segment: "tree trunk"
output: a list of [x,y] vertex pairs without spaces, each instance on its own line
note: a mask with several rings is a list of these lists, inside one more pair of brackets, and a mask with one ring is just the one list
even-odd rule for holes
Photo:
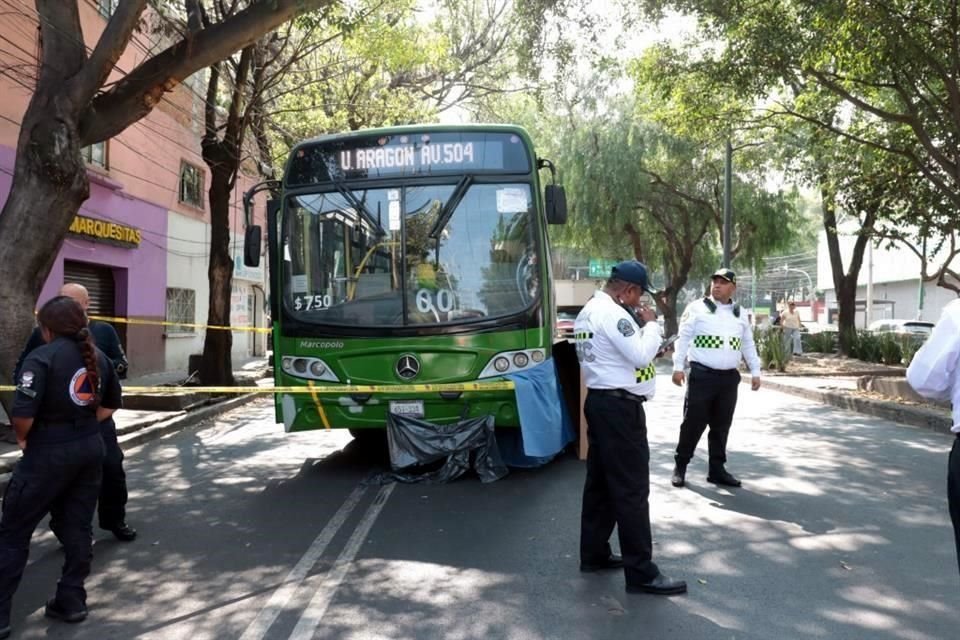
[[0,274],[0,304],[4,317],[4,331],[0,332],[0,383],[10,384],[13,367],[32,329],[35,305],[69,227],[81,205],[89,197],[89,184],[80,152],[77,109],[58,91],[37,90],[25,114],[19,137],[12,187],[0,216]]
[[856,314],[856,275],[852,284],[847,277],[843,277],[836,289],[838,308],[838,329],[839,333],[838,340],[839,350],[842,355],[849,356],[851,352],[856,330],[855,322]]
[[[230,229],[229,225],[230,195],[233,187],[232,172],[224,163],[211,163],[211,185],[209,190],[211,238],[211,251],[208,272],[209,288],[208,325],[230,326],[230,315],[232,286],[233,260],[230,254]],[[232,364],[232,332],[228,330],[207,329],[200,368],[200,378],[204,385],[229,386],[234,384]]]
[[856,332],[855,320],[857,284],[867,242],[872,241],[872,234],[876,219],[876,210],[868,210],[865,214],[860,233],[856,239],[850,259],[849,268],[844,273],[839,239],[838,226],[834,202],[825,189],[821,188],[821,193],[823,220],[831,266],[831,271],[837,298],[838,310],[838,347],[841,355],[849,356]]
[[669,287],[658,300],[658,307],[664,320],[664,337],[671,336],[677,333],[678,329],[678,322],[677,303],[678,291]]

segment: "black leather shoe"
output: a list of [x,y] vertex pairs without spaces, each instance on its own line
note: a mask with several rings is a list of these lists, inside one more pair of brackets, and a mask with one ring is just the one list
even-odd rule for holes
[[621,556],[615,554],[611,554],[605,559],[598,563],[585,563],[581,562],[580,567],[580,572],[595,572],[603,570],[618,569],[623,567],[623,561]]
[[46,602],[45,612],[45,616],[55,619],[70,623],[77,623],[82,621],[88,616],[88,611],[85,607],[75,611],[68,611],[64,609],[57,603],[56,598],[52,598]]
[[682,594],[687,592],[687,586],[685,581],[672,579],[660,573],[651,582],[640,584],[633,584],[627,583],[626,590],[629,593],[646,593],[658,595],[673,595]]
[[8,624],[0,628],[0,640],[4,639],[9,637],[11,633],[11,625]]
[[127,542],[135,540],[137,536],[137,531],[124,522],[112,527],[102,527],[102,528],[111,532],[118,540]]
[[740,487],[741,483],[738,479],[721,467],[720,469],[710,471],[707,477],[707,481],[718,485],[722,485],[734,487]]
[[685,481],[686,465],[682,466],[678,464],[675,466],[671,480],[671,484],[675,487],[682,487],[685,485]]

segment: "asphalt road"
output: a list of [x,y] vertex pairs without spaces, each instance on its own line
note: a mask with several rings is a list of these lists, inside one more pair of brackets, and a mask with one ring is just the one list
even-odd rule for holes
[[745,481],[742,490],[721,489],[704,482],[706,437],[688,473],[688,489],[672,489],[669,478],[682,400],[681,392],[660,376],[660,395],[647,406],[652,455],[652,508],[656,558],[663,571],[687,579],[691,593],[671,598],[625,594],[621,572],[581,575],[576,568],[582,464],[570,455],[536,471],[516,472],[490,485],[469,477],[444,486],[364,484],[387,463],[338,432],[284,435],[266,400],[233,411],[213,422],[140,447],[127,455],[131,495],[129,521],[142,532],[137,542],[121,543],[97,530],[94,573],[88,581],[90,618],[78,626],[45,620],[42,605],[52,593],[63,557],[44,523],[34,538],[30,563],[14,603],[14,638],[287,639],[621,639],[947,639],[959,637],[958,570],[945,500],[945,469],[950,437],[839,410],[769,390],[753,393],[744,385],[730,444],[730,469]]

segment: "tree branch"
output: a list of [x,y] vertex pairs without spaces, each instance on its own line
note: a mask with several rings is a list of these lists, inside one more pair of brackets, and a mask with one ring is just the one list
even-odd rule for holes
[[37,0],[37,8],[40,31],[41,51],[40,70],[38,76],[38,86],[55,86],[62,87],[82,69],[87,57],[79,16],[78,3],[70,2],[65,3],[61,0]]
[[[334,0],[271,0],[267,2],[257,2],[234,16],[199,32],[190,41],[183,40],[142,63],[109,91],[96,97],[81,119],[80,134],[84,145],[104,140],[117,134],[152,110],[164,94],[195,72],[206,67],[253,43],[263,35],[296,16],[329,6]],[[63,0],[41,0],[59,5]]]
[[84,68],[71,84],[69,91],[76,105],[86,104],[103,85],[127,46],[146,6],[148,0],[131,0],[118,4]]

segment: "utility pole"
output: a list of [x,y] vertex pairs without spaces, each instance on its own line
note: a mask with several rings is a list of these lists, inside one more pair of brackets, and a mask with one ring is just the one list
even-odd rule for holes
[[868,328],[872,320],[873,294],[873,242],[872,237],[868,240],[867,255],[868,266],[867,270],[866,301],[865,308],[865,328]]
[[916,320],[923,320],[924,298],[925,293],[923,276],[926,257],[926,235],[923,236],[922,243],[922,252],[921,271],[919,281],[918,302]]
[[726,143],[725,157],[724,193],[723,216],[723,236],[722,240],[723,250],[722,266],[729,269],[731,265],[731,251],[732,219],[732,146],[729,138]]

